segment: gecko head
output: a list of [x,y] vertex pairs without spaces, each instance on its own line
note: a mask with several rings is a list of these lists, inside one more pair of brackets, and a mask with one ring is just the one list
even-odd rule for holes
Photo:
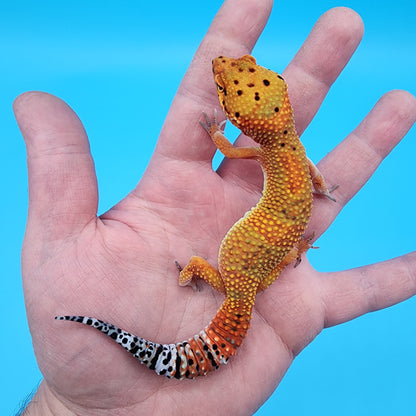
[[214,59],[211,63],[220,103],[228,119],[244,133],[259,142],[263,141],[260,137],[269,136],[277,131],[285,129],[293,120],[292,109],[288,98],[286,82],[280,75],[256,64],[255,58],[249,55],[245,55],[237,59],[221,56]]

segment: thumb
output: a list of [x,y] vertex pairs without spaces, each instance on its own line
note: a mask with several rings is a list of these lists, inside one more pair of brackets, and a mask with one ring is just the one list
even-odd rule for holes
[[29,92],[21,95],[14,101],[14,110],[16,119],[26,144],[27,154],[29,193],[29,207],[26,239],[36,238],[37,243],[60,240],[74,235],[84,228],[87,223],[96,218],[98,195],[96,177],[88,140],[84,128],[75,113],[61,100],[49,94],[38,92]]

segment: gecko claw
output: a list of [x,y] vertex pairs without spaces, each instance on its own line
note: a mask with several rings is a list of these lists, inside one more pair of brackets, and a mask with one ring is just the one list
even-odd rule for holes
[[333,201],[336,202],[336,199],[331,195],[333,191],[335,191],[338,187],[339,189],[339,185],[338,184],[333,186],[328,190],[328,194],[330,194],[326,196]]
[[221,130],[224,131],[225,126],[227,121],[225,118],[223,121],[221,121],[218,125]]
[[179,263],[179,262],[175,260],[174,262],[179,272],[181,272],[183,269]]
[[298,267],[300,264],[302,260],[300,256],[296,259],[295,265],[294,263],[294,268]]
[[209,130],[212,124],[211,125],[211,121],[208,116],[204,111],[203,113],[202,113],[205,119],[205,124],[203,121],[199,121],[199,123],[209,134]]

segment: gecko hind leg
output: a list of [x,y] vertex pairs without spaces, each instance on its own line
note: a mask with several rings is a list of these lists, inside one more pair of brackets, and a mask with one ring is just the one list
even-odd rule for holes
[[225,289],[221,275],[218,270],[204,259],[198,256],[192,256],[187,265],[183,269],[178,262],[175,262],[180,273],[179,276],[179,286],[191,286],[195,291],[199,290],[198,283],[198,279],[202,279],[218,292],[225,294]]
[[296,260],[294,265],[294,269],[295,268],[300,264],[302,259],[301,255],[310,249],[317,249],[320,247],[314,246],[311,243],[315,236],[315,235],[314,231],[309,237],[302,237],[302,238],[298,243],[295,248],[296,248]]
[[314,249],[319,248],[312,246],[311,242],[314,237],[314,233],[308,237],[302,237],[295,246],[292,247],[292,248],[275,268],[265,279],[261,281],[258,287],[257,293],[262,291],[266,289],[272,283],[276,280],[285,267],[286,267],[290,264],[294,263],[294,267],[297,267],[301,262],[301,257],[303,253],[310,249]]
[[336,199],[330,194],[339,187],[339,185],[335,185],[329,188],[328,187],[323,176],[315,164],[308,158],[308,164],[311,178],[314,191],[314,193],[328,197],[332,201],[336,202]]

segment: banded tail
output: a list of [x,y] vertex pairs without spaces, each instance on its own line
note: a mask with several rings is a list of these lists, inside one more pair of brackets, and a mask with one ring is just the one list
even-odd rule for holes
[[226,299],[209,325],[197,334],[186,341],[174,344],[161,344],[149,341],[129,333],[113,325],[95,318],[83,316],[58,316],[54,319],[78,322],[93,327],[111,338],[129,352],[143,364],[154,371],[159,375],[163,375],[169,378],[183,379],[187,378],[192,379],[198,376],[205,375],[209,372],[218,369],[219,365],[227,363],[229,358],[236,352],[246,334],[250,324],[251,316],[251,308],[247,311],[230,304],[230,299]]

